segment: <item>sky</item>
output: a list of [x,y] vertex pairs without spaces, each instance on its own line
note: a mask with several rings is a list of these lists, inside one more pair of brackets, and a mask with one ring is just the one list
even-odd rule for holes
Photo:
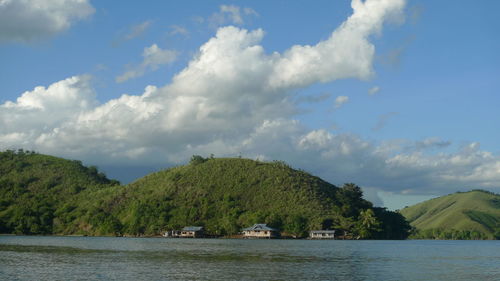
[[0,150],[21,148],[66,158],[83,160],[85,164],[96,165],[110,177],[127,183],[150,172],[187,163],[192,155],[224,157],[242,157],[266,161],[281,160],[338,185],[351,181],[362,187],[366,198],[378,206],[397,209],[434,197],[460,191],[483,189],[500,193],[500,110],[500,47],[498,1],[365,0],[307,1],[135,1],[47,0],[0,0]]

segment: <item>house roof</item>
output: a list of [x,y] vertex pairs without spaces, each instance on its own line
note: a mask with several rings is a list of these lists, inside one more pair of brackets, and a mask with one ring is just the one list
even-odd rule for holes
[[181,230],[184,231],[199,231],[203,230],[203,227],[201,226],[189,226],[185,227]]
[[309,231],[309,233],[325,234],[331,234],[329,233],[334,234],[335,232],[335,230],[312,230],[314,231]]
[[278,230],[267,226],[266,224],[254,224],[253,226],[246,228],[243,229],[243,231],[255,231],[259,230],[270,231],[278,231]]

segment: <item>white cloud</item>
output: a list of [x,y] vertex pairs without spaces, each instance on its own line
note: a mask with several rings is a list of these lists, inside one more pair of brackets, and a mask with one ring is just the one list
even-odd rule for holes
[[338,96],[335,100],[335,108],[337,109],[341,107],[343,105],[349,101],[349,97],[347,96]]
[[0,133],[0,147],[10,147],[19,143],[19,139],[23,140],[23,144],[31,146],[35,145],[37,138],[48,131],[58,130],[61,126],[77,119],[78,114],[93,109],[97,104],[94,92],[90,85],[90,76],[76,76],[55,83],[46,88],[44,87],[37,87],[32,91],[28,91],[24,93],[14,102],[6,102],[0,106],[0,126],[2,129]]
[[[358,71],[349,71],[364,67],[372,61],[351,60],[350,57],[358,57],[358,50],[351,48],[349,53],[335,44],[338,33],[343,33],[348,25],[353,34],[360,34],[356,28],[367,29],[365,25],[371,23],[379,25],[382,17],[389,13],[374,9],[373,19],[361,25],[351,23],[363,9],[358,7],[354,14],[328,39],[330,43],[321,42],[307,49],[314,51],[320,46],[332,45],[331,51],[325,47],[317,54],[326,56],[310,62],[324,69],[331,67],[339,73],[344,69],[348,74],[326,76],[320,72],[310,76],[307,69],[296,68],[285,74],[278,71],[286,65],[295,65],[294,61],[307,61],[311,59],[308,53],[297,51],[302,46],[295,46],[283,54],[266,54],[260,43],[265,33],[261,30],[249,31],[230,26],[219,29],[216,35],[203,45],[187,67],[174,77],[171,84],[159,89],[148,87],[145,93],[139,96],[126,95],[82,112],[78,110],[72,111],[58,124],[22,126],[5,131],[5,135],[15,133],[33,133],[30,143],[43,151],[59,151],[63,154],[79,153],[85,157],[91,157],[94,150],[98,157],[111,156],[110,161],[123,155],[133,155],[145,161],[158,161],[167,155],[173,155],[178,151],[189,153],[198,147],[217,147],[228,139],[236,141],[231,146],[238,147],[238,141],[243,141],[267,120],[285,120],[292,117],[296,110],[291,93],[294,89],[318,82],[348,77],[359,78]],[[170,62],[174,56],[173,52],[153,46],[144,49],[144,61],[136,68],[117,78],[117,82],[139,76],[161,64]],[[384,9],[402,9],[398,6],[393,6],[380,2]],[[35,115],[25,115],[23,121],[38,120]],[[344,60],[329,53],[337,50],[343,54]],[[357,37],[351,40],[361,40],[364,45],[370,45],[366,38]],[[308,76],[306,80],[300,80],[301,75]],[[81,91],[89,91],[86,85]],[[363,32],[364,36],[369,36],[369,32]],[[61,102],[60,107],[67,106]]]
[[[351,134],[334,134],[324,129],[310,130],[293,118],[297,112],[295,94],[298,89],[312,84],[346,78],[365,79],[371,75],[374,47],[368,40],[371,34],[380,32],[383,21],[403,8],[404,1],[384,1],[370,0],[365,2],[353,1],[354,14],[326,39],[313,46],[294,46],[283,53],[266,54],[260,43],[265,33],[259,29],[251,31],[230,26],[219,29],[216,35],[201,46],[198,53],[181,72],[174,76],[171,83],[163,87],[148,86],[141,95],[125,95],[102,104],[97,104],[87,76],[77,76],[24,93],[17,101],[0,104],[0,149],[9,148],[21,145],[27,149],[84,160],[102,165],[132,162],[136,165],[165,165],[183,163],[193,154],[224,156],[235,156],[241,153],[243,157],[266,159],[280,159],[318,175],[334,183],[355,182],[361,185],[388,192],[406,190],[410,193],[431,192],[436,189],[452,191],[462,187],[489,187],[500,188],[500,157],[481,150],[478,145],[473,143],[456,152],[444,153],[441,149],[448,146],[448,142],[433,138],[411,143],[407,141],[398,142],[376,143]],[[138,69],[120,79],[125,80],[172,61],[176,55],[152,45],[143,51],[144,60]]]
[[313,46],[307,45],[301,46],[297,45],[287,50],[277,63],[272,78],[271,84],[276,87],[300,87],[317,82],[324,82],[351,77],[362,79],[368,79],[373,75],[372,64],[375,48],[368,40],[369,35],[380,33],[384,21],[401,15],[405,0],[383,1],[368,1],[352,0],[352,6],[354,13],[343,24],[332,33],[328,39]]
[[142,55],[144,59],[140,65],[134,67],[116,78],[116,82],[121,83],[133,78],[139,77],[144,75],[148,71],[153,71],[158,70],[159,66],[171,63],[177,59],[178,53],[177,51],[159,48],[155,43],[151,46],[145,48]]
[[49,37],[66,30],[75,22],[89,16],[95,12],[95,10],[88,0],[0,0],[0,42],[28,42],[43,39]]
[[[391,149],[386,149],[384,143],[378,144],[364,140],[357,136],[346,134],[333,134],[323,130],[310,131],[300,127],[299,123],[281,122],[275,126],[265,135],[258,135],[259,141],[247,141],[244,145],[248,143],[254,144],[248,149],[235,148],[249,156],[258,151],[269,159],[281,159],[319,175],[334,183],[354,182],[371,188],[393,192],[400,192],[404,190],[408,194],[418,194],[447,193],[474,188],[487,188],[500,190],[500,157],[485,151],[480,150],[478,143],[472,143],[455,152],[449,153],[425,154],[421,149],[420,142],[416,142],[413,147],[406,145],[399,147],[391,145]],[[281,138],[276,139],[273,132],[281,132]],[[436,143],[436,139],[429,142]],[[253,139],[258,139],[254,134]],[[440,145],[444,142],[439,140]],[[267,136],[272,133],[272,137]],[[260,143],[260,147],[256,143]]]
[[[219,29],[216,35],[203,45],[188,66],[173,78],[171,84],[159,89],[149,87],[142,96],[124,96],[83,112],[68,113],[66,121],[56,126],[34,126],[43,133],[34,133],[32,143],[47,152],[57,148],[61,151],[68,147],[67,154],[77,151],[89,158],[93,151],[100,150],[99,155],[109,155],[118,157],[122,153],[140,158],[138,151],[146,155],[153,153],[158,157],[176,151],[188,151],[196,147],[219,143],[226,139],[241,140],[266,120],[290,118],[296,111],[291,90],[318,82],[350,77],[359,78],[358,71],[349,70],[362,68],[371,63],[370,57],[367,61],[349,59],[360,56],[358,49],[351,48],[349,52],[342,50],[344,43],[336,45],[338,35],[345,36],[345,29],[349,28],[352,33],[365,35],[340,40],[361,41],[363,46],[370,45],[367,40],[370,32],[358,32],[357,29],[379,30],[382,19],[391,12],[383,12],[375,6],[371,21],[362,20],[363,24],[355,24],[358,12],[366,12],[363,7],[357,7],[354,14],[326,41],[321,42],[314,46],[295,46],[283,54],[275,53],[268,55],[259,44],[265,34],[261,29],[250,31],[229,26]],[[143,74],[175,59],[174,52],[153,45],[144,50],[142,64],[118,77],[116,81],[123,81]],[[296,51],[305,48],[324,56],[309,62],[323,69],[335,69],[335,74],[344,71],[348,73],[327,75],[318,72],[311,75],[308,69],[293,68],[297,61],[309,61],[311,57],[308,52]],[[5,134],[32,132],[30,125],[19,129],[5,132]],[[397,5],[390,5],[380,2],[382,9],[402,9]],[[336,51],[341,52],[346,61],[329,53]],[[377,28],[367,28],[366,24],[376,24]],[[282,73],[281,68],[289,66],[287,73]],[[403,1],[395,1],[402,6]],[[308,77],[304,81],[301,75]],[[36,117],[24,117],[28,120]],[[369,1],[366,5],[374,5]]]
[[240,9],[238,6],[232,5],[221,5],[220,8],[220,12],[228,14],[232,23],[234,24],[238,24],[240,25],[244,23],[240,13]]
[[258,16],[258,13],[254,9],[246,7],[242,8],[238,6],[234,5],[221,5],[219,8],[219,12],[213,14],[208,18],[208,22],[211,27],[215,28],[223,25],[228,23],[236,25],[241,25],[245,24],[244,16]]
[[[260,128],[256,130],[262,133],[252,135],[252,140],[248,140],[243,144],[243,148],[234,148],[251,157],[257,152],[266,156],[267,159],[280,159],[292,163],[297,167],[301,167],[337,184],[348,182],[354,182],[373,189],[391,192],[400,192],[404,190],[406,194],[442,194],[474,188],[486,188],[500,191],[500,156],[481,150],[478,143],[470,143],[458,151],[449,153],[442,152],[431,154],[424,153],[419,142],[415,143],[413,147],[406,145],[399,148],[391,145],[391,149],[386,149],[384,144],[378,144],[364,140],[357,136],[348,134],[333,134],[324,130],[309,131],[296,122],[288,123],[281,121],[277,125],[275,121],[271,130],[264,131]],[[438,147],[446,147],[448,143],[438,140]],[[245,146],[251,142],[251,147]],[[430,142],[425,140],[421,142]]]
[[375,86],[373,87],[368,90],[368,94],[370,95],[374,95],[378,93],[380,91],[380,87],[379,86]]

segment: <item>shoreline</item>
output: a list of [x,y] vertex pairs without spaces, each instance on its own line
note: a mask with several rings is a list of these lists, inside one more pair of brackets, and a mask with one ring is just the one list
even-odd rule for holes
[[215,237],[200,237],[196,238],[186,237],[165,237],[160,235],[148,236],[133,236],[129,235],[117,236],[110,236],[98,235],[100,236],[82,235],[77,234],[65,235],[52,234],[46,235],[36,235],[14,234],[9,234],[1,233],[0,237],[8,237],[6,236],[15,237],[78,237],[101,238],[153,238],[172,239],[176,240],[181,239],[181,240],[198,239],[215,239],[224,240],[228,239],[233,240],[277,240],[298,240],[305,241],[303,240],[318,241],[333,241],[331,240],[340,241],[499,241],[496,239],[418,239],[414,238],[400,239],[312,239],[307,237],[305,238],[295,238],[291,237],[281,238],[250,238],[229,236]]

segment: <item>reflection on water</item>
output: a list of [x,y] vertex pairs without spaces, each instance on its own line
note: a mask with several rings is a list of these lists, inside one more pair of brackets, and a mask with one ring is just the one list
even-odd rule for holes
[[496,280],[500,277],[500,241],[337,241],[276,240],[198,239],[129,238],[79,237],[34,237],[0,236],[0,280],[344,280]]

